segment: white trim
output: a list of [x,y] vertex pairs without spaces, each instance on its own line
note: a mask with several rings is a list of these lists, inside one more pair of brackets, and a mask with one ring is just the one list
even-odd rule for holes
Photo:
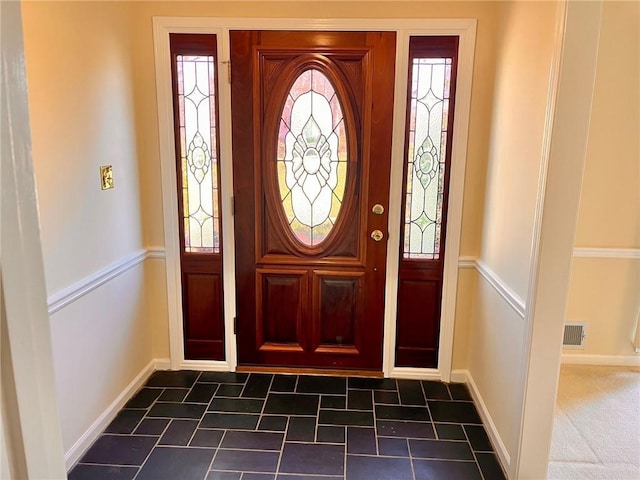
[[462,232],[462,216],[470,115],[472,81],[474,64],[476,33],[476,21],[472,20],[463,31],[459,33],[459,55],[457,79],[450,179],[448,201],[442,295],[438,364],[438,368],[442,375],[442,380],[446,382],[450,380],[453,358],[454,327],[457,299],[458,261]]
[[469,371],[465,369],[454,369],[451,373],[451,383],[463,383],[468,384],[468,379],[470,375]]
[[[174,158],[172,100],[170,71],[169,32],[217,34],[218,38],[219,60],[223,61],[229,58],[229,31],[233,29],[259,29],[372,31],[397,31],[395,98],[393,125],[392,166],[389,209],[389,232],[396,232],[400,223],[405,110],[408,39],[410,35],[459,35],[459,58],[451,174],[441,317],[439,367],[443,380],[449,380],[453,350],[453,337],[457,288],[458,264],[462,219],[462,206],[477,20],[473,19],[346,19],[153,17],[153,23],[162,188],[171,364],[175,370],[184,364],[178,232]],[[231,214],[225,213],[222,217],[224,285],[226,363],[232,371],[237,365],[236,342],[233,327],[236,300],[235,281],[235,263],[233,218]],[[387,246],[387,273],[385,301],[383,374],[389,376],[394,367],[399,237],[390,234]],[[230,85],[221,75],[219,82],[222,211],[230,212],[233,184],[231,140],[231,118]],[[211,368],[217,368],[217,363],[210,363]]]
[[12,474],[19,478],[65,478],[62,437],[55,381],[50,323],[47,311],[45,278],[33,163],[21,9],[20,2],[0,2],[0,165],[1,178],[0,189],[0,220],[2,251],[0,270],[1,294],[4,309],[0,315],[3,343],[9,347],[2,352],[3,393],[10,390],[13,401],[2,401],[0,428],[7,428]]
[[453,370],[451,374],[452,380],[461,383],[466,383],[469,389],[475,405],[478,409],[480,416],[503,469],[505,472],[509,472],[511,462],[511,458],[485,403],[473,378],[468,370],[461,369],[459,370]]
[[510,475],[521,479],[540,478],[546,475],[553,428],[553,416],[561,354],[561,338],[565,316],[581,186],[583,177],[594,87],[602,12],[602,0],[579,2],[565,0],[557,3],[555,44],[551,65],[536,207],[533,229],[523,342],[518,368],[522,375],[517,388],[520,396],[518,400],[519,418],[515,421],[516,449]]
[[458,262],[458,268],[461,269],[476,269],[477,267],[476,260],[478,260],[474,257],[459,257]]
[[636,355],[610,355],[588,354],[562,354],[561,363],[568,365],[621,366],[631,366],[640,367],[640,356]]
[[68,287],[53,294],[48,297],[48,313],[51,315],[86,295],[104,284],[142,263],[145,259],[160,259],[164,258],[164,251],[158,248],[151,250],[141,250],[127,256],[103,269],[88,276]]
[[180,366],[180,370],[196,370],[203,371],[224,372],[228,372],[233,370],[229,362],[223,361],[194,360],[193,360],[183,360]]
[[475,263],[479,273],[514,310],[521,318],[525,319],[526,306],[524,301],[508,286],[504,280],[500,277],[488,266],[482,261],[482,260],[477,259]]
[[404,367],[394,367],[391,371],[389,377],[391,378],[404,379],[425,380],[442,381],[442,375],[438,369],[426,368]]
[[640,259],[640,249],[634,248],[602,248],[580,247],[575,247],[573,251],[573,258],[602,258],[625,259]]
[[166,258],[165,251],[163,247],[148,247],[147,250],[147,258],[152,259],[160,259],[164,260]]
[[162,198],[164,233],[164,241],[166,258],[165,263],[170,355],[172,369],[178,369],[184,357],[183,343],[181,285],[178,229],[177,216],[178,209],[177,198],[175,194],[176,176],[174,165],[174,137],[172,108],[171,104],[172,98],[170,71],[169,32],[162,29],[153,18],[154,56],[156,72],[156,86],[158,109],[159,146],[161,165]]
[[169,370],[170,368],[170,359],[168,358],[158,358],[154,360],[154,370]]
[[68,472],[72,468],[91,445],[106,428],[128,401],[146,382],[149,377],[155,370],[156,360],[152,359],[141,371],[125,388],[116,398],[93,423],[65,454],[65,463]]

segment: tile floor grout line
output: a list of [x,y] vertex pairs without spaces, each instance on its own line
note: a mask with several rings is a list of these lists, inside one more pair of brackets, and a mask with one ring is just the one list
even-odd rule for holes
[[[207,406],[204,411],[193,432],[187,443],[189,447],[194,438],[196,433],[201,427],[203,421],[209,411],[208,410],[212,403],[216,393],[220,387],[220,383],[218,383],[214,391],[210,400],[207,404]],[[218,445],[219,446],[222,441],[222,436]],[[200,378],[204,372],[201,372],[201,375],[197,378]],[[184,397],[186,399],[188,395]]]
[[374,397],[373,388],[370,392],[372,404],[372,410],[373,424],[375,443],[376,451],[376,455],[380,457],[379,448],[379,438],[378,434],[377,423],[376,406],[374,403]]
[[474,450],[472,445],[468,434],[465,428],[464,429],[464,424],[461,424],[463,432],[467,440],[467,442],[471,451],[476,465],[480,474],[482,480],[486,480],[483,472],[479,464],[476,453]]
[[408,438],[405,438],[405,440],[409,457],[409,461],[411,468],[412,472],[413,480],[416,480],[415,468],[414,463],[413,457]]
[[[287,415],[287,422],[285,427],[285,431],[283,433],[283,437],[279,455],[274,476],[274,480],[279,474],[282,460],[287,437],[291,419],[291,417]],[[294,392],[296,390],[298,379],[296,374],[296,384],[294,387]],[[269,388],[269,390],[267,394],[267,398],[271,392]],[[265,398],[265,407],[267,402]],[[275,374],[274,377],[275,380]]]
[[[144,466],[152,454],[159,445],[160,440],[163,436],[159,436],[142,463],[141,464],[138,470],[132,479],[132,480],[136,480],[143,469]],[[166,428],[172,423],[170,421]]]
[[318,432],[319,426],[319,421],[320,411],[322,400],[322,394],[318,394],[318,404],[317,406],[315,419],[314,426],[314,443],[317,443]]
[[223,440],[227,432],[227,430],[223,430],[223,433],[220,439],[220,441],[217,448],[216,448],[208,469],[205,475],[205,480],[209,475],[209,473],[213,470],[213,466],[215,462],[215,460],[221,449],[220,447],[221,447]]
[[425,391],[423,382],[419,382],[421,390],[423,394],[425,401],[426,408],[428,413],[431,425],[434,435],[434,439],[439,440],[439,437],[431,411],[429,406],[429,402],[427,396],[426,391]]
[[[260,412],[258,415],[258,420],[254,429],[254,431],[259,431],[259,427],[264,415],[264,412],[266,407],[267,401],[271,392],[271,386],[272,386],[275,379],[275,375],[272,375],[272,379],[271,380],[265,396],[262,400],[262,407]],[[247,378],[247,382],[248,384],[249,377]],[[283,441],[284,443],[284,438]]]

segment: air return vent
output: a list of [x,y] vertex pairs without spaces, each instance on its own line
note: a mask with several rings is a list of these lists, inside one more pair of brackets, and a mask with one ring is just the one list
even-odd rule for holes
[[586,323],[567,323],[564,327],[563,347],[571,349],[583,349],[586,333]]

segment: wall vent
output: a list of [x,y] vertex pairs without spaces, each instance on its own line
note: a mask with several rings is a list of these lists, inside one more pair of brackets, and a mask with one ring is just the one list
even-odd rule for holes
[[586,335],[586,323],[569,323],[565,324],[564,328],[563,347],[570,349],[583,349]]

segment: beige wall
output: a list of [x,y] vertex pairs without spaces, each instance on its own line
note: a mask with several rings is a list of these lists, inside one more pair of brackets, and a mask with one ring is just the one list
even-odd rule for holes
[[533,227],[542,149],[542,144],[554,27],[555,4],[549,1],[539,5],[533,2],[513,2],[505,5],[499,41],[489,160],[487,171],[487,187],[482,234],[481,259],[521,298],[525,298],[528,284]]
[[[46,279],[49,295],[67,286],[142,247],[134,117],[133,83],[130,50],[130,7],[127,3],[55,2],[24,2],[24,29],[34,160],[40,212]],[[105,191],[100,190],[99,165],[113,164],[116,189]]]
[[468,368],[469,362],[469,350],[470,336],[472,328],[472,323],[475,311],[476,294],[478,278],[476,270],[472,268],[462,268],[459,270],[456,302],[456,316],[454,328],[454,339],[452,365],[452,370],[464,370]]
[[[23,2],[24,36],[33,148],[33,159],[38,195],[45,272],[48,294],[52,295],[100,271],[139,253],[143,247],[134,108],[134,76],[131,52],[132,9],[130,4],[119,2]],[[153,357],[153,334],[146,303],[149,299],[145,287],[145,265],[136,265],[51,315],[52,344],[64,448],[67,453],[79,439]],[[100,189],[99,165],[113,164],[115,189],[104,191]]]
[[584,349],[564,349],[565,354],[610,355],[626,356],[635,354],[632,342],[640,309],[640,260],[622,259],[574,258],[570,286],[567,321],[587,321],[587,328]]
[[[576,247],[611,248],[640,248],[640,84],[640,3],[607,1],[604,5],[591,121],[576,240]],[[565,349],[566,354],[611,355],[633,355],[634,351],[631,341],[640,309],[640,259],[574,258],[570,288],[567,322],[587,322],[587,335],[584,350]]]
[[[542,157],[542,144],[551,64],[554,51],[556,2],[512,2],[505,3],[497,35],[497,57],[489,158],[488,162],[480,260],[495,276],[494,280],[513,293],[518,301],[526,298],[530,268],[530,259],[539,174]],[[483,276],[478,276],[474,311],[471,315],[468,368],[509,456],[513,459],[518,452],[521,388],[525,370],[521,362],[524,334],[524,319]]]
[[587,154],[576,237],[576,247],[640,248],[640,17],[640,2],[605,1],[604,5]]

